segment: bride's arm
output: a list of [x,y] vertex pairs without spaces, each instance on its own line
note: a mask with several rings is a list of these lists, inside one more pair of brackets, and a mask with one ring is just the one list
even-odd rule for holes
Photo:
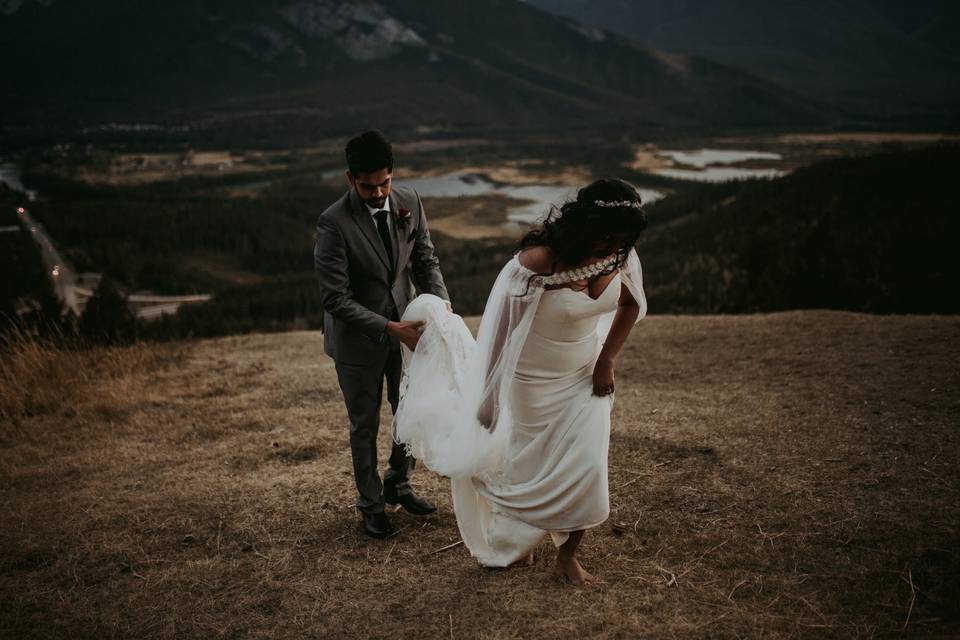
[[626,285],[621,285],[621,293],[618,304],[618,308],[595,367],[593,377],[594,395],[606,395],[613,390],[614,382],[614,365],[615,359],[623,346],[640,313],[640,306],[629,290]]

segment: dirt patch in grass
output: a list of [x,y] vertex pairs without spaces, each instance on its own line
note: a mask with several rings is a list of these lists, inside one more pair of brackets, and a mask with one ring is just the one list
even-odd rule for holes
[[[198,343],[183,362],[151,370],[140,384],[132,367],[122,375],[90,377],[91,395],[121,384],[125,410],[103,423],[57,411],[24,418],[20,430],[8,433],[0,450],[0,636],[21,638],[82,637],[202,638],[217,637],[510,638],[555,637],[950,637],[959,634],[960,506],[958,460],[960,320],[940,317],[876,317],[823,311],[740,317],[651,317],[639,324],[619,362],[610,457],[611,519],[586,535],[582,562],[603,581],[585,590],[562,585],[548,575],[555,551],[545,541],[532,568],[483,570],[461,546],[437,552],[459,539],[446,480],[419,469],[413,484],[440,507],[427,519],[390,512],[401,533],[382,542],[359,534],[346,421],[332,366],[316,333],[237,337]],[[380,460],[385,461],[390,437],[382,430]],[[81,427],[84,438],[67,437]]]

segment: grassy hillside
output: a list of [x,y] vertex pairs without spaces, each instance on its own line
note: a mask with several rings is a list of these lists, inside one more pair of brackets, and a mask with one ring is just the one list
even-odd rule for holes
[[[96,350],[80,355],[38,350],[2,359],[0,407],[0,636],[21,638],[402,637],[438,638],[623,637],[952,637],[960,633],[957,584],[960,579],[960,440],[957,435],[960,322],[943,317],[874,317],[829,311],[733,317],[649,317],[637,327],[620,360],[610,455],[611,520],[586,534],[582,562],[603,581],[589,590],[562,586],[548,575],[555,551],[544,542],[534,567],[514,570],[482,570],[462,547],[440,550],[459,540],[445,480],[419,469],[414,485],[439,504],[439,514],[423,519],[391,513],[401,532],[383,542],[359,534],[345,416],[331,361],[322,355],[319,333],[237,337],[177,346]],[[13,362],[48,374],[23,380]],[[51,390],[24,407],[25,390]],[[390,442],[382,433],[381,461]]]

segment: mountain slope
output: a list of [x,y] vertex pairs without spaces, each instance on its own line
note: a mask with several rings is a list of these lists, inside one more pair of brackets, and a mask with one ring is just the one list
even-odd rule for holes
[[751,75],[695,57],[669,55],[569,20],[548,14],[517,0],[480,0],[470,3],[406,0],[394,2],[323,0],[284,0],[268,3],[245,0],[172,0],[159,5],[138,0],[103,0],[94,7],[62,2],[7,4],[8,15],[0,20],[0,37],[14,49],[30,55],[0,62],[0,69],[15,90],[4,108],[7,122],[32,122],[52,114],[80,121],[176,115],[184,119],[215,118],[219,123],[242,116],[246,126],[277,126],[275,116],[284,115],[284,126],[317,131],[356,127],[364,121],[384,126],[541,127],[584,122],[630,126],[712,127],[820,124],[830,115],[822,106]]
[[802,92],[815,92],[874,116],[888,117],[912,113],[941,113],[947,105],[955,115],[960,98],[960,46],[954,34],[960,25],[960,5],[946,0],[920,0],[906,4],[898,0],[822,0],[818,2],[765,2],[761,0],[699,0],[695,1],[653,0],[530,0],[539,7],[615,31],[672,52],[700,55],[751,71]]

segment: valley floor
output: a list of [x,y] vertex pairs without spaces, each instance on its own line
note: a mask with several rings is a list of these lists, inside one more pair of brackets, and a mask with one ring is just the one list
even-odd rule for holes
[[[24,638],[359,637],[368,638],[717,637],[945,637],[960,634],[960,432],[960,318],[886,317],[814,311],[730,317],[657,316],[639,324],[619,362],[610,456],[611,519],[586,535],[581,561],[602,582],[584,590],[560,584],[548,574],[556,552],[544,541],[533,568],[483,570],[461,545],[442,550],[459,539],[446,480],[419,469],[413,484],[439,506],[439,514],[422,519],[390,512],[401,533],[381,542],[358,533],[345,411],[319,332],[233,337],[178,346],[166,365],[89,373],[81,393],[2,426],[0,442],[0,636]],[[390,436],[382,428],[380,461],[385,461]],[[56,384],[63,372],[53,367],[46,384]]]

